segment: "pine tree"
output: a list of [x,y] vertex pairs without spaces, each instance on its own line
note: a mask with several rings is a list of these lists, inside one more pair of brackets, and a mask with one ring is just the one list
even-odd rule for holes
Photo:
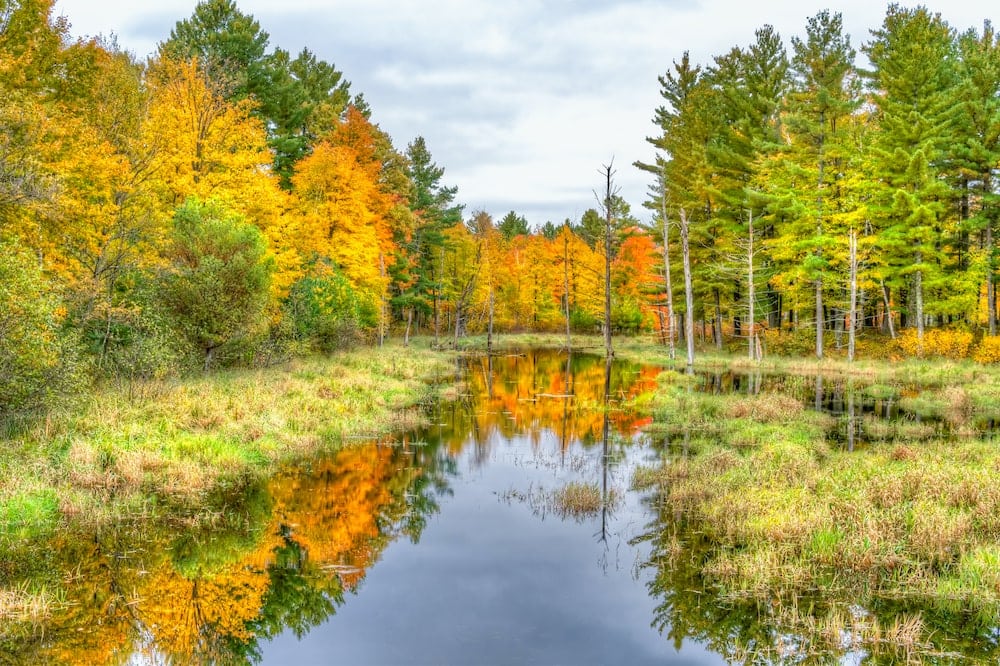
[[[969,248],[970,261],[964,263],[985,283],[988,335],[997,335],[997,310],[996,275],[999,259],[996,244],[996,227],[1000,213],[1000,195],[995,190],[994,171],[1000,162],[1000,39],[990,22],[986,20],[981,35],[970,29],[958,39],[959,73],[958,95],[960,112],[958,121],[964,141],[955,142],[956,161],[960,178],[962,217],[966,218],[963,231],[979,234],[978,250]],[[974,290],[978,297],[978,286]]]
[[954,142],[954,98],[956,79],[954,31],[937,14],[933,15],[925,8],[906,9],[894,4],[890,6],[881,28],[872,32],[874,39],[863,47],[874,67],[868,75],[879,126],[875,141],[877,174],[881,177],[875,194],[873,222],[878,232],[878,245],[889,263],[885,281],[898,290],[908,289],[912,296],[911,321],[915,324],[918,338],[922,341],[926,316],[930,314],[962,314],[948,311],[945,300],[929,301],[927,297],[946,289],[947,226],[954,227],[954,221],[948,218],[948,205],[952,192],[942,175],[947,156],[946,151]]
[[844,215],[849,212],[844,185],[845,172],[851,169],[854,149],[850,132],[852,117],[860,105],[860,88],[854,65],[855,52],[843,31],[841,15],[823,11],[808,21],[805,40],[793,38],[793,87],[786,99],[785,139],[778,149],[765,157],[766,167],[758,174],[759,194],[768,204],[768,218],[773,228],[773,236],[768,245],[777,272],[775,280],[794,301],[813,300],[816,330],[815,355],[822,359],[825,313],[824,292],[839,294],[838,272],[847,250],[847,232]]

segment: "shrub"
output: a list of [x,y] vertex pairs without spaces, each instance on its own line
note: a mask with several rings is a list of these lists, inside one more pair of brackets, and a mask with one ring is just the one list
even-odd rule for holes
[[124,276],[122,294],[115,304],[101,303],[88,312],[78,324],[89,352],[93,355],[99,370],[104,374],[130,381],[163,378],[178,371],[182,358],[191,350],[185,350],[156,300],[155,284],[144,274],[136,272]]
[[37,259],[26,249],[15,243],[0,243],[0,414],[43,407],[53,398],[70,389],[82,380],[83,374],[77,358],[75,340],[62,327],[65,311],[62,302],[43,275]]
[[922,343],[918,338],[916,330],[911,328],[903,332],[896,340],[896,344],[900,351],[906,355],[923,358],[932,357],[939,357],[956,360],[968,358],[973,340],[973,333],[958,329],[941,328],[928,330],[924,334]]
[[313,345],[321,351],[328,352],[352,346],[360,340],[361,314],[356,293],[345,276],[335,267],[321,261],[309,273],[293,285],[284,306],[285,315],[291,322],[295,339]]
[[984,336],[973,354],[973,358],[977,363],[990,364],[1000,363],[1000,336]]
[[192,344],[203,352],[206,370],[212,363],[214,354],[223,346],[251,336],[264,326],[273,262],[266,254],[266,243],[260,230],[213,202],[203,203],[191,197],[175,213],[173,246],[170,251],[171,265],[164,276],[161,288],[162,298],[178,329]]

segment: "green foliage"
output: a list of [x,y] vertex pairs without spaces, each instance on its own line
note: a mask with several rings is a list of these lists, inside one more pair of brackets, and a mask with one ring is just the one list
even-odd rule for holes
[[266,244],[260,231],[214,202],[203,203],[193,198],[177,209],[174,219],[173,245],[169,252],[170,265],[162,277],[161,297],[180,333],[204,353],[204,365],[207,370],[217,349],[260,330],[264,322],[273,262],[266,254]]
[[63,329],[64,309],[59,298],[42,274],[37,259],[17,243],[0,242],[0,415],[10,412],[43,407],[56,397],[82,382],[82,375],[71,333]]
[[359,341],[362,314],[359,310],[359,301],[347,278],[334,267],[323,264],[319,270],[314,270],[294,284],[284,307],[285,315],[291,320],[297,340],[307,342],[324,353],[351,347]]
[[573,308],[570,312],[570,324],[573,331],[585,333],[592,333],[596,330],[600,323],[598,316],[583,309],[577,308]]
[[643,319],[640,304],[633,298],[625,298],[616,300],[613,306],[611,316],[611,320],[613,329],[636,335],[641,327]]
[[506,241],[512,240],[515,236],[522,235],[526,235],[530,233],[527,221],[524,217],[517,214],[512,210],[505,215],[498,224],[497,229]]

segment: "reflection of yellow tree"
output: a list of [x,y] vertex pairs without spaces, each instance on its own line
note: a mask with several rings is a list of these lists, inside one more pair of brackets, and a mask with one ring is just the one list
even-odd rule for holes
[[[486,442],[492,432],[499,432],[506,436],[527,432],[535,428],[547,429],[557,434],[566,445],[574,441],[592,442],[600,439],[603,425],[603,389],[604,363],[599,357],[579,356],[570,359],[568,366],[565,354],[553,353],[530,353],[523,356],[473,360],[467,379],[472,404],[468,412],[472,423],[463,422],[459,415],[449,448],[454,452],[460,452],[470,427],[477,442]],[[655,386],[655,378],[659,371],[654,368],[639,368],[622,364],[614,366],[612,377],[612,402],[622,403]],[[609,418],[617,433],[628,434],[649,420],[627,409],[614,409]]]
[[269,581],[266,563],[260,561],[260,554],[270,552],[277,544],[272,540],[265,540],[258,549],[210,576],[190,579],[182,575],[169,565],[160,568],[148,575],[144,587],[145,597],[137,613],[143,624],[151,633],[156,650],[176,657],[199,658],[214,651],[219,638],[230,638],[245,642],[253,637],[246,625],[260,613]]
[[371,446],[346,448],[330,458],[313,463],[311,476],[280,475],[271,482],[271,493],[276,505],[275,516],[290,533],[290,538],[302,547],[313,564],[330,567],[339,574],[346,587],[354,586],[380,550],[374,546],[381,541],[380,519],[394,500],[392,478],[397,472],[391,448]]

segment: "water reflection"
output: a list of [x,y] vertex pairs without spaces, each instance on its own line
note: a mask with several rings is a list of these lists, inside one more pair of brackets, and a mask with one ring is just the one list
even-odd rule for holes
[[370,446],[346,449],[310,464],[308,474],[295,469],[281,473],[263,485],[247,488],[220,513],[215,524],[191,530],[171,521],[115,526],[93,534],[65,533],[52,543],[33,544],[33,551],[46,553],[48,575],[65,592],[43,632],[5,627],[0,648],[3,663],[115,663],[130,659],[143,663],[243,663],[257,659],[261,642],[288,629],[300,635],[331,617],[391,541],[404,537],[417,540],[428,516],[437,511],[437,496],[445,485],[445,471],[418,451],[414,456],[401,447]]
[[[676,658],[687,663],[887,663],[913,657],[905,652],[871,652],[870,629],[919,610],[882,601],[867,610],[827,599],[749,601],[731,597],[701,577],[709,545],[658,493],[627,490],[634,469],[690,455],[691,432],[685,428],[678,447],[660,446],[641,433],[651,419],[628,406],[656,386],[657,369],[580,354],[527,351],[506,356],[461,359],[461,395],[429,408],[429,426],[386,442],[355,446],[280,473],[263,483],[234,491],[211,524],[187,525],[183,516],[118,525],[95,532],[67,532],[48,543],[21,543],[7,552],[0,573],[11,585],[50,586],[62,595],[42,626],[0,627],[0,663],[313,663],[335,659],[344,663],[451,663],[470,660],[498,663],[659,663]],[[692,389],[715,393],[782,391],[843,420],[845,446],[853,450],[881,428],[872,418],[899,413],[902,391],[877,392],[821,377],[775,377],[720,373],[699,375]],[[955,615],[923,613],[925,633],[950,637],[940,653],[986,660],[997,658],[997,636],[987,627],[955,627]],[[593,484],[601,495],[594,511],[577,520],[560,520],[558,511],[535,510],[551,490],[570,483]]]

